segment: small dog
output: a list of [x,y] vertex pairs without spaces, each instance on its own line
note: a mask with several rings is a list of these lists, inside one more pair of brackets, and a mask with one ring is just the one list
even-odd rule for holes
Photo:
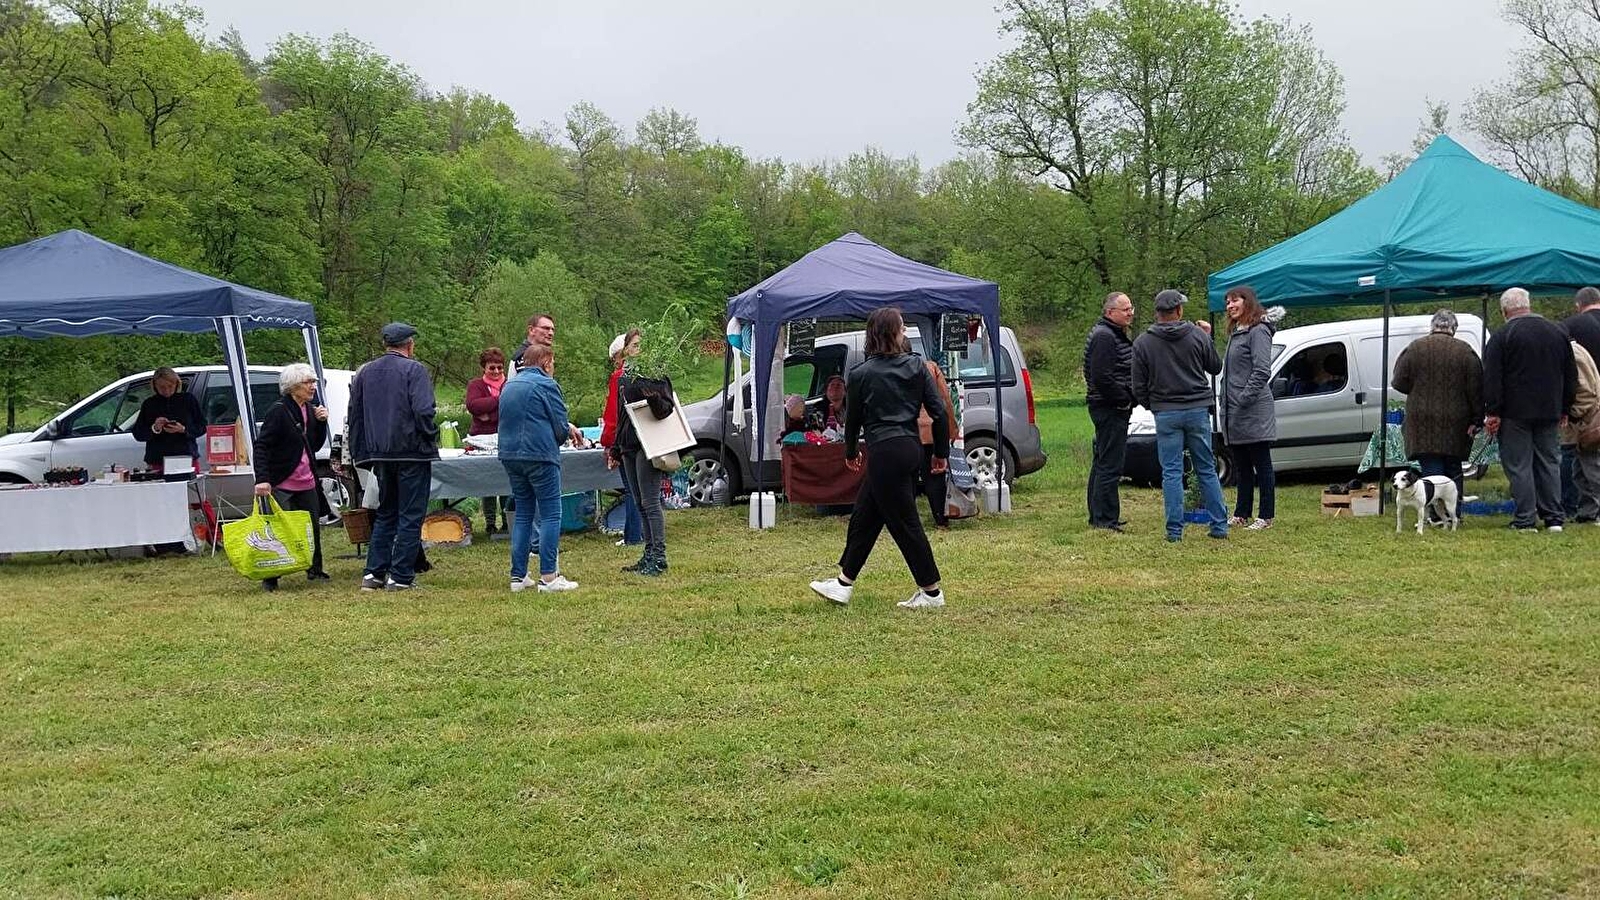
[[1401,533],[1403,512],[1407,508],[1415,509],[1417,517],[1416,531],[1420,536],[1427,525],[1427,513],[1431,508],[1439,517],[1441,526],[1455,531],[1459,525],[1457,488],[1453,480],[1446,476],[1434,475],[1422,477],[1408,469],[1396,473],[1393,479],[1396,495],[1396,533]]

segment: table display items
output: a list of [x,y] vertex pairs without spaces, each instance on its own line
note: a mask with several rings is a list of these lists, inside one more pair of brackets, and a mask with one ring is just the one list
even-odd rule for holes
[[46,485],[79,485],[86,484],[88,480],[88,472],[86,468],[80,467],[58,467],[47,470],[44,474],[43,479]]

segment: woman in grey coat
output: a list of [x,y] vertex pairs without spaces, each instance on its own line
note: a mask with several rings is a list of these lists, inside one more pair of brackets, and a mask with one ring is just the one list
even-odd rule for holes
[[[1225,296],[1229,340],[1223,368],[1222,426],[1237,476],[1237,502],[1230,524],[1260,531],[1271,527],[1275,514],[1275,477],[1270,453],[1276,434],[1274,398],[1269,383],[1274,329],[1251,286],[1240,286],[1230,289]],[[1253,494],[1260,491],[1259,517],[1252,520]]]

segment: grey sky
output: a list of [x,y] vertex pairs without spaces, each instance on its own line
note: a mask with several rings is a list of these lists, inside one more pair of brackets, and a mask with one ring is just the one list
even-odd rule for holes
[[[576,102],[588,99],[629,130],[651,106],[669,106],[698,120],[702,137],[739,146],[753,155],[805,162],[845,156],[872,144],[894,155],[916,154],[927,167],[958,154],[952,134],[973,94],[975,69],[1002,50],[998,16],[989,0],[812,0],[787,4],[745,0],[512,0],[458,0],[452,4],[361,0],[190,0],[206,13],[210,34],[235,25],[258,55],[277,37],[292,32],[324,37],[346,30],[413,70],[437,91],[457,85],[490,94],[510,105],[525,128],[556,121]],[[1497,0],[1237,0],[1243,15],[1285,17],[1311,26],[1318,44],[1343,72],[1347,88],[1346,132],[1369,162],[1406,149],[1429,98],[1451,103],[1454,121],[1475,89],[1505,75],[1517,37],[1499,17]]]

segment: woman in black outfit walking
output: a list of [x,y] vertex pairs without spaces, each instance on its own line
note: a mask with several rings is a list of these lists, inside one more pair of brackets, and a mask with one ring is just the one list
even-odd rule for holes
[[921,358],[903,349],[904,324],[899,309],[887,306],[874,311],[867,320],[864,361],[851,370],[847,388],[845,432],[845,465],[855,472],[863,465],[857,454],[857,440],[864,430],[872,459],[855,503],[837,577],[810,583],[814,591],[834,604],[847,605],[856,579],[883,528],[887,527],[920,589],[899,607],[911,609],[937,608],[944,605],[939,572],[916,509],[916,482],[924,460],[917,419],[924,408],[931,420],[934,453],[930,468],[933,473],[946,472],[949,443],[949,424],[945,406]]

